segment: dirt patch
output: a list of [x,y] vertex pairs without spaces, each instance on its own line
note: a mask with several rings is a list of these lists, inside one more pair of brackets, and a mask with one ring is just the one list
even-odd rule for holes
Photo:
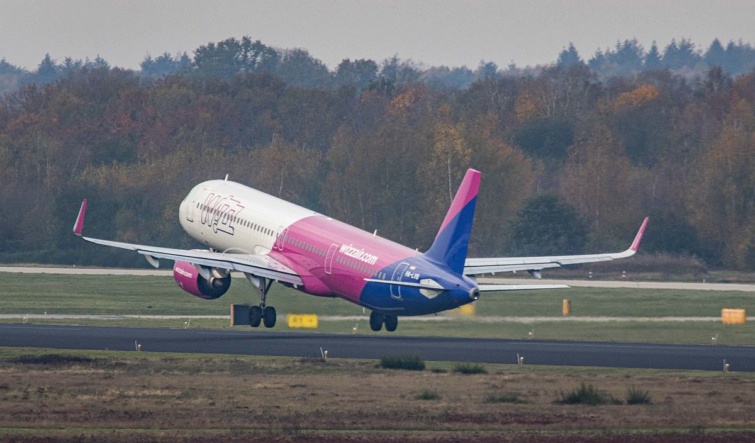
[[[87,364],[72,360],[63,365],[8,361],[0,363],[0,441],[177,441],[290,441],[304,439],[315,442],[348,441],[518,441],[573,442],[680,441],[755,441],[755,376],[731,374],[672,375],[641,371],[613,371],[609,373],[488,365],[487,374],[465,375],[451,372],[380,370],[375,362],[330,361],[286,359],[214,359],[188,360],[155,358],[137,362],[98,358],[95,371],[85,371]],[[622,401],[633,386],[649,393],[651,403],[642,405],[614,404],[596,406],[555,404],[560,395],[584,384],[593,386]],[[488,401],[492,396],[517,398],[515,403]],[[419,395],[425,390],[438,394],[429,400]]]

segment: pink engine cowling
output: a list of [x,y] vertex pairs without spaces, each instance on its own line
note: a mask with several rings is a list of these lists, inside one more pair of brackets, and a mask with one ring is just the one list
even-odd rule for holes
[[174,279],[181,289],[200,298],[208,300],[217,299],[226,293],[230,286],[231,280],[230,273],[223,278],[211,276],[209,281],[201,276],[193,264],[176,260],[173,270]]

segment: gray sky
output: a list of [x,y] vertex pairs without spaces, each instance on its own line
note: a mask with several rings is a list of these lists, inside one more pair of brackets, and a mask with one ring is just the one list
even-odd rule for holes
[[430,66],[460,66],[477,67],[481,60],[492,61],[503,67],[514,61],[519,67],[553,62],[564,47],[573,42],[584,59],[588,59],[599,48],[613,47],[618,40],[636,38],[647,49],[655,39],[661,49],[673,39],[688,38],[704,50],[716,36],[725,44],[730,40],[755,43],[755,0],[706,1],[634,0],[563,0],[477,0],[455,1],[384,0],[378,1],[333,0],[329,1],[253,0],[119,0],[0,0],[0,57],[13,64],[34,70],[47,52],[60,63],[67,55],[75,59],[94,58],[99,55],[115,66],[137,69],[146,55],[186,52],[190,55],[200,45],[246,35],[277,48],[304,48],[332,69],[343,59],[369,58],[379,62],[394,55]]

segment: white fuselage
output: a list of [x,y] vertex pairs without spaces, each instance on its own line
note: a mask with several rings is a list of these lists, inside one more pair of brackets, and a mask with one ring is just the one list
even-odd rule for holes
[[270,252],[278,236],[284,229],[302,218],[319,214],[296,205],[234,182],[221,180],[214,180],[201,183],[193,188],[180,205],[179,216],[181,225],[189,235],[211,248],[221,252],[248,254],[265,254]]

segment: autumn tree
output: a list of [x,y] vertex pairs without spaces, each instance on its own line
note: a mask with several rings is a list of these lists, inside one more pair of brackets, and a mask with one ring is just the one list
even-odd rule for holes
[[701,160],[697,168],[696,181],[691,190],[688,203],[692,214],[692,222],[699,234],[703,245],[711,255],[709,258],[720,261],[724,266],[750,270],[755,269],[755,116],[752,105],[743,100],[735,103],[733,110],[721,135],[715,142],[712,148]]
[[[453,122],[450,105],[444,103],[439,109],[432,131],[432,151],[428,153],[428,160],[422,163],[417,173],[421,178],[425,199],[423,206],[423,212],[431,219],[442,220],[453,198],[454,193],[470,164],[471,152],[463,137],[464,129],[459,125]],[[425,239],[425,244],[429,240]]]
[[377,79],[378,67],[374,61],[362,59],[352,61],[349,59],[344,59],[338,66],[334,75],[334,82],[337,87],[352,86],[358,91],[365,89],[374,81]]
[[312,57],[309,52],[303,49],[294,49],[285,52],[281,58],[276,68],[275,74],[289,85],[310,88],[323,88],[329,86],[331,79],[330,73],[326,65],[321,61]]
[[471,253],[478,256],[498,256],[507,254],[506,246],[510,233],[507,228],[510,221],[520,209],[528,197],[533,193],[536,174],[535,162],[520,149],[508,143],[501,137],[495,116],[491,114],[475,120],[464,122],[464,141],[470,151],[470,165],[483,173],[470,245]]
[[[592,235],[592,245],[596,250],[601,246],[616,246],[612,243],[626,231],[631,231],[643,212],[640,207],[642,199],[636,197],[644,195],[642,187],[642,175],[635,173],[629,161],[623,153],[623,147],[606,126],[597,123],[583,128],[578,141],[570,152],[569,157],[565,165],[562,189],[565,200],[576,208],[589,223]],[[626,240],[622,238],[621,244]]]

